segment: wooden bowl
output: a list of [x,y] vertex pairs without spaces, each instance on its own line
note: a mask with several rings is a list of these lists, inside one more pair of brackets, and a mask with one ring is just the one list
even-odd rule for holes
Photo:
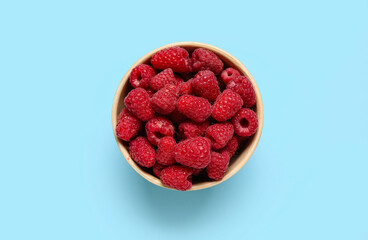
[[113,101],[112,114],[112,123],[116,141],[123,155],[132,168],[144,178],[150,182],[161,187],[173,189],[162,184],[159,178],[146,171],[134,162],[130,156],[127,149],[129,145],[116,137],[115,131],[118,115],[124,107],[124,99],[127,94],[132,88],[129,82],[129,77],[132,69],[140,64],[148,63],[153,55],[158,51],[168,47],[179,46],[187,49],[190,53],[197,48],[203,48],[211,50],[221,58],[225,65],[225,67],[233,67],[249,78],[253,85],[256,95],[256,104],[254,108],[258,118],[259,124],[257,132],[250,138],[244,150],[238,155],[233,157],[229,165],[229,167],[223,179],[218,181],[212,181],[210,180],[202,182],[194,183],[190,190],[198,190],[208,188],[214,186],[223,182],[231,177],[242,168],[252,155],[259,141],[262,132],[264,115],[263,112],[263,106],[260,92],[256,83],[252,76],[245,66],[238,60],[235,57],[223,50],[214,46],[207,44],[195,42],[179,42],[166,45],[156,49],[146,54],[135,63],[131,67],[123,77],[118,87]]

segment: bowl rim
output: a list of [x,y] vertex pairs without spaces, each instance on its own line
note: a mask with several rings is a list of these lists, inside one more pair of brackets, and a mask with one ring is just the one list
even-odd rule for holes
[[242,74],[248,77],[252,84],[256,95],[256,106],[257,110],[256,112],[258,120],[258,127],[257,131],[253,136],[252,140],[247,147],[247,151],[243,151],[238,157],[237,161],[241,161],[230,171],[227,171],[223,179],[215,181],[199,183],[195,183],[189,191],[201,190],[215,186],[227,180],[237,173],[248,161],[254,152],[259,142],[263,128],[264,116],[262,99],[259,88],[250,72],[239,60],[229,53],[224,50],[210,44],[198,42],[177,42],[164,45],[153,50],[143,56],[134,63],[124,75],[119,84],[113,100],[112,113],[112,121],[113,131],[117,145],[126,160],[133,169],[146,180],[158,186],[169,189],[175,190],[173,188],[163,185],[158,178],[142,170],[134,161],[130,156],[126,148],[117,137],[115,131],[118,113],[117,111],[118,105],[120,99],[125,85],[128,81],[132,69],[138,65],[148,61],[156,52],[169,47],[177,46],[185,48],[204,48],[212,51],[217,54],[221,58],[225,58],[231,61],[233,65],[235,65]]

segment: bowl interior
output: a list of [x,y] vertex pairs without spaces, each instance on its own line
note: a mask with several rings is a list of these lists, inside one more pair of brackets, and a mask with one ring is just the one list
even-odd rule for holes
[[[200,177],[198,181],[193,181],[193,187],[189,190],[197,190],[207,188],[218,184],[228,179],[241,169],[248,160],[254,151],[259,141],[263,126],[263,108],[261,96],[257,85],[250,73],[243,64],[234,57],[223,50],[208,44],[193,42],[183,42],[179,43],[175,43],[164,46],[154,50],[144,56],[140,59],[130,68],[121,81],[115,95],[112,111],[112,121],[114,133],[115,135],[115,129],[118,115],[124,107],[124,98],[132,88],[129,82],[130,71],[136,66],[143,63],[149,64],[150,59],[154,53],[162,49],[173,46],[179,46],[188,50],[190,54],[198,47],[205,48],[210,50],[217,54],[221,58],[224,63],[224,68],[229,67],[235,68],[243,75],[249,78],[253,85],[256,95],[256,105],[252,108],[256,113],[258,118],[259,124],[257,132],[249,138],[244,141],[239,145],[238,152],[235,154],[230,162],[229,167],[223,179],[219,181],[214,181],[206,177]],[[159,178],[154,175],[151,170],[141,167],[131,159],[127,150],[129,144],[119,139],[115,136],[117,143],[123,155],[131,166],[143,177],[147,180],[161,187],[170,188],[162,184]]]

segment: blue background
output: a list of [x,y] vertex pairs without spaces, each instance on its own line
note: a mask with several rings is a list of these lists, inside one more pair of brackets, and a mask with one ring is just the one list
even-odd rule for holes
[[[1,146],[0,157],[0,239],[282,239],[368,239],[368,110],[368,5],[367,1],[309,1],[297,3],[293,1],[206,1],[152,1],[148,2],[77,1],[13,1],[9,3],[2,1],[0,5],[0,102],[1,106],[0,135]],[[112,100],[121,78],[133,63],[146,53],[162,45],[180,41],[198,41],[215,45],[231,53],[246,65],[256,80],[264,99],[265,121],[261,140],[254,154],[244,168],[228,181],[211,189],[186,193],[166,190],[153,185],[139,176],[123,158],[114,140],[111,123]]]

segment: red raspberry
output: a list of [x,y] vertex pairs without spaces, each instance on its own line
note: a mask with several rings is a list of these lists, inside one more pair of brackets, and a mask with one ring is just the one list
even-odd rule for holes
[[124,101],[125,105],[129,111],[135,115],[136,117],[142,121],[146,121],[154,117],[154,110],[153,110],[150,102],[150,98],[147,92],[142,88],[136,88],[129,92]]
[[116,133],[117,137],[125,141],[130,141],[130,140],[133,136],[137,134],[141,127],[141,121],[132,115],[128,110],[129,109],[123,109],[121,113],[120,113],[118,117],[118,121],[116,127]]
[[216,100],[217,96],[221,94],[217,79],[213,72],[209,70],[205,70],[198,73],[197,73],[193,79],[192,83],[192,87],[193,91],[196,95],[207,99],[212,102]]
[[174,127],[171,121],[164,117],[159,116],[154,118],[153,118],[147,122],[145,127],[148,140],[152,143],[152,144],[157,146],[161,138],[165,137],[166,136],[171,136],[171,138],[174,134]]
[[177,110],[177,107],[169,116],[169,117],[174,123],[179,124],[184,121],[188,120],[188,118]]
[[151,89],[149,88],[147,89],[146,90],[146,91],[149,95],[150,99],[154,94],[155,92]]
[[175,163],[176,162],[174,156],[174,151],[176,144],[175,140],[173,137],[168,136],[161,138],[161,139],[158,144],[158,147],[156,155],[156,161],[161,164],[164,165],[171,165]]
[[243,108],[236,114],[232,120],[232,125],[233,123],[235,133],[239,136],[243,137],[247,137],[253,135],[256,131],[258,127],[258,120],[255,112],[250,109],[244,108]]
[[164,87],[165,85],[170,84],[175,84],[176,82],[176,80],[173,72],[172,69],[169,68],[162,71],[155,76],[150,80],[150,87],[152,90],[157,91]]
[[230,158],[234,155],[238,147],[238,138],[234,136],[234,137],[231,138],[227,144],[222,150],[222,151],[226,151],[229,152],[230,156]]
[[178,86],[184,82],[184,81],[180,76],[176,75],[174,75],[175,77],[175,81],[176,79],[175,85]]
[[192,138],[203,136],[205,132],[209,125],[209,123],[210,122],[206,121],[202,123],[196,123],[192,121],[190,121],[186,122],[180,123],[179,128],[179,132],[181,136],[183,139]]
[[216,54],[209,50],[201,48],[195,49],[192,55],[191,62],[192,60],[192,66],[194,71],[206,70],[210,70],[214,73],[216,74],[220,74],[223,68],[223,63],[219,57]]
[[240,76],[240,72],[235,69],[230,67],[231,68],[228,68],[222,71],[221,76],[222,81],[226,84],[237,77]]
[[252,84],[248,78],[244,76],[238,76],[227,84],[227,89],[230,89],[239,94],[242,98],[244,103],[244,107],[250,108],[251,107],[255,104],[256,100],[256,96]]
[[169,84],[164,87],[154,94],[152,98],[151,99],[152,108],[158,113],[165,115],[169,114],[175,110],[177,103],[178,96],[177,95],[177,88],[175,85]]
[[200,135],[203,136],[204,136],[205,133],[210,124],[209,121],[204,121],[206,122],[202,122],[202,123],[197,125],[199,130]]
[[207,99],[199,97],[197,97],[189,95],[184,95],[179,98],[177,106],[177,109],[182,113],[192,120],[196,122],[204,122],[211,114],[211,105]]
[[229,122],[224,122],[226,123],[219,123],[212,125],[207,129],[206,133],[206,137],[211,140],[211,144],[214,149],[220,149],[224,147],[225,147],[229,140],[233,137],[234,131],[233,125]]
[[167,166],[162,165],[156,162],[154,166],[153,167],[153,172],[156,176],[160,178],[161,172],[163,169],[167,167]]
[[183,73],[189,72],[191,70],[191,66],[189,57],[189,53],[184,48],[178,47],[171,47],[159,51],[155,53],[151,59],[151,63],[155,69],[162,69],[171,68],[174,72]]
[[189,121],[191,122],[184,122],[179,124],[179,132],[182,139],[193,138],[198,137],[200,136],[198,127],[197,126],[195,122]]
[[179,84],[178,89],[178,93],[180,96],[185,95],[191,95],[192,93],[192,87],[191,82],[192,84],[193,79],[190,79],[186,82],[182,82],[184,83]]
[[139,87],[143,88],[147,88],[149,86],[149,82],[151,79],[151,78],[155,76],[155,70],[150,66],[145,64],[141,64],[137,66],[131,71],[130,80],[130,82],[134,89]]
[[193,176],[197,176],[201,174],[202,171],[203,173],[204,169],[194,169],[193,172],[192,176],[193,174]]
[[243,104],[243,101],[239,94],[236,93],[231,90],[227,89],[223,91],[223,93],[219,95],[214,104],[212,108],[212,117],[216,120],[220,122],[228,120],[232,118],[241,108]]
[[161,171],[161,181],[163,184],[173,188],[181,191],[185,191],[191,188],[192,184],[192,178],[191,178],[193,171],[193,169],[188,167],[178,165],[174,165],[166,168]]
[[155,166],[154,165],[156,160],[155,159],[155,151],[153,147],[145,137],[138,137],[136,138],[130,142],[129,147],[129,153],[131,158],[140,165],[147,168]]
[[189,139],[179,142],[175,148],[175,160],[179,163],[183,165],[199,169],[204,168],[208,165],[211,160],[210,144],[209,140],[203,137],[193,138]]
[[227,170],[230,159],[230,156],[228,152],[226,150],[225,152],[219,153],[215,152],[211,152],[211,161],[209,165],[208,165],[206,169],[207,171],[208,177],[215,180],[220,180],[224,177],[226,170]]

